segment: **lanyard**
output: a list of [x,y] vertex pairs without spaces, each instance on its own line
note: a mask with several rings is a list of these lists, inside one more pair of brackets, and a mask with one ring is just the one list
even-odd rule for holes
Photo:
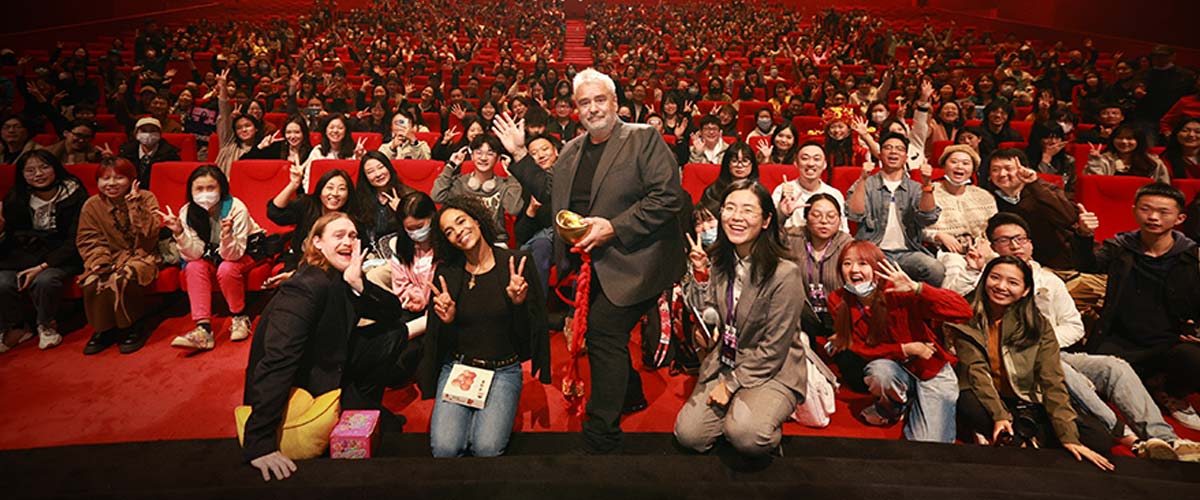
[[735,324],[736,320],[736,314],[735,303],[733,298],[734,292],[734,282],[737,277],[732,275],[727,287],[726,301],[727,309],[727,317],[726,324],[731,326]]
[[[815,281],[820,281],[823,274],[823,266],[828,256],[828,252],[823,252],[820,259],[812,259],[815,252],[810,242],[806,242],[806,246],[809,257],[806,264],[809,279],[813,280],[815,275]],[[814,275],[814,270],[812,264],[813,260],[817,260],[817,269],[816,267],[817,274]],[[828,245],[825,249],[828,250]]]

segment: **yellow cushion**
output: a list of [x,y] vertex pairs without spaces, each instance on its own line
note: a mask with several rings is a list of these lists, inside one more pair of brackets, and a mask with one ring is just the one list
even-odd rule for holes
[[[299,388],[292,388],[279,437],[279,451],[290,459],[305,459],[318,457],[324,453],[329,445],[331,432],[339,420],[341,389],[336,389],[323,394],[314,399],[306,390]],[[235,408],[235,417],[239,443],[244,444],[244,427],[253,409],[249,406],[243,405]]]

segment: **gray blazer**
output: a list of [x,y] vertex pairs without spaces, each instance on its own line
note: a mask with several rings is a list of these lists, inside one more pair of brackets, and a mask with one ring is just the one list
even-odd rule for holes
[[[735,325],[738,332],[738,347],[734,369],[726,375],[721,374],[722,366],[719,357],[719,346],[712,349],[702,362],[697,383],[703,385],[720,375],[732,390],[755,387],[774,379],[798,393],[799,402],[803,400],[807,384],[806,346],[800,328],[800,319],[805,297],[795,289],[801,280],[799,267],[791,261],[781,260],[773,275],[758,285],[751,280],[744,285],[736,307],[737,311]],[[717,308],[723,329],[728,316],[726,297],[730,277],[715,271],[707,283],[698,283],[688,276],[684,283],[686,303],[701,311],[708,307]]]
[[[685,250],[678,215],[689,199],[682,188],[679,170],[672,152],[656,130],[648,125],[618,122],[604,150],[593,179],[590,208],[583,215],[608,219],[613,224],[615,239],[592,252],[593,268],[609,300],[617,306],[631,306],[657,296],[681,278],[686,268]],[[568,208],[571,190],[579,163],[583,144],[591,133],[584,133],[565,145],[549,176],[529,155],[510,167],[510,172],[530,194],[550,206],[553,214]],[[555,262],[563,262],[567,249],[563,242],[557,241],[555,248]]]

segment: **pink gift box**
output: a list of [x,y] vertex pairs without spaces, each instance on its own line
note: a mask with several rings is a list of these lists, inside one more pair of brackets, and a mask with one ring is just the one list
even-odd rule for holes
[[357,459],[370,458],[377,447],[379,442],[379,422],[380,412],[376,410],[348,410],[343,412],[338,423],[331,433],[330,446],[330,453],[332,459]]

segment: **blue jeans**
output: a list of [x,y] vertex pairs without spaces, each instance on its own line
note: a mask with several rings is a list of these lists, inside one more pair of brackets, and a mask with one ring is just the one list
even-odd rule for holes
[[907,440],[950,443],[954,442],[956,435],[956,405],[959,392],[957,378],[949,362],[930,380],[920,380],[900,364],[889,359],[876,359],[868,363],[864,370],[864,379],[871,393],[876,399],[876,406],[882,416],[905,414],[904,435]]
[[914,281],[923,282],[936,287],[941,287],[945,277],[945,266],[933,256],[919,251],[890,251],[883,251],[887,258],[896,262]]
[[521,246],[521,250],[526,250],[531,252],[533,260],[542,282],[542,289],[544,294],[548,293],[550,269],[554,254],[553,243],[555,234],[553,227],[547,227],[536,233],[527,241]]
[[1076,407],[1087,411],[1098,418],[1110,432],[1116,433],[1122,423],[1101,396],[1111,402],[1123,416],[1133,432],[1141,439],[1158,438],[1171,443],[1178,438],[1172,427],[1164,421],[1161,412],[1130,365],[1118,357],[1064,352],[1061,356],[1067,388]]
[[523,376],[520,362],[495,371],[485,408],[481,410],[441,400],[441,396],[453,365],[451,361],[443,365],[439,376],[436,395],[438,399],[433,409],[430,425],[431,444],[433,456],[438,458],[459,457],[466,455],[468,451],[475,457],[490,457],[503,455],[510,437],[523,385]]

